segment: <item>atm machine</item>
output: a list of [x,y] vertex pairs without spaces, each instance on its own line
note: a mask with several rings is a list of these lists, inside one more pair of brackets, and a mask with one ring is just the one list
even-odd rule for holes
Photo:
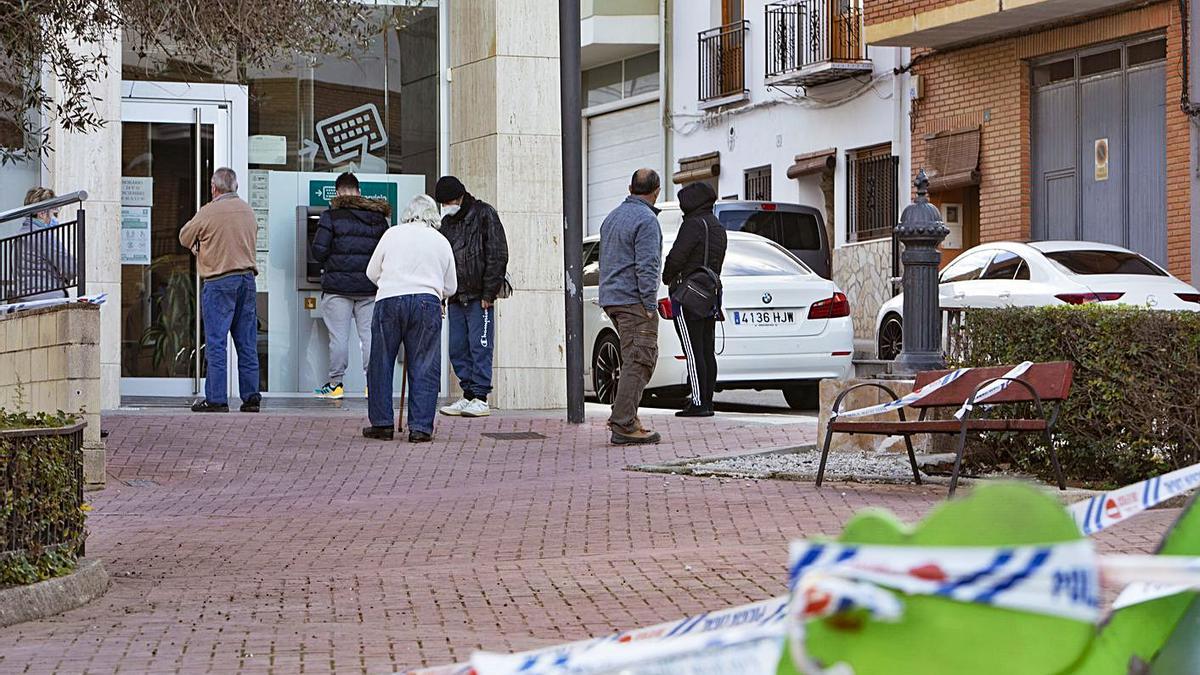
[[[321,312],[321,265],[312,259],[310,246],[321,214],[335,195],[333,188],[337,173],[268,171],[252,172],[252,185],[261,185],[266,194],[253,201],[256,205],[267,204],[266,218],[270,244],[267,275],[269,324],[268,339],[269,378],[268,392],[309,394],[326,382],[328,374],[328,337]],[[422,176],[394,174],[357,174],[365,197],[385,198],[392,204],[392,224],[412,197],[424,191],[426,179]],[[348,396],[360,395],[365,386],[361,353],[356,341],[352,341],[344,383]],[[448,394],[446,334],[443,330],[443,367],[441,395]],[[400,390],[400,371],[398,367],[395,382],[396,395]]]

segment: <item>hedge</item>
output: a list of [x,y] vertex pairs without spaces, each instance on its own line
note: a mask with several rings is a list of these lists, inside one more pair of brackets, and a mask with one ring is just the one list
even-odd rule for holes
[[[1065,474],[1072,483],[1094,487],[1109,487],[1134,482],[1200,461],[1200,313],[1094,306],[968,310],[961,329],[961,353],[951,359],[956,365],[979,366],[1066,360],[1075,362],[1074,384],[1054,434]],[[1049,479],[1053,472],[1041,437],[1031,434],[974,439],[971,464],[986,469],[1002,464]]]
[[[76,446],[79,435],[23,435],[18,438],[0,433],[0,587],[32,583],[68,573],[73,570],[86,538],[85,521],[86,515],[80,502],[80,451]],[[76,424],[74,416],[61,414],[10,414],[0,407],[0,431],[60,428]]]

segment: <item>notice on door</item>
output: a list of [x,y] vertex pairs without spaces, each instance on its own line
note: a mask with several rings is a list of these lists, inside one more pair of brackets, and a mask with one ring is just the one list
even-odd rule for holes
[[1105,138],[1095,140],[1095,154],[1094,181],[1107,181],[1109,178],[1109,140]]
[[153,177],[131,177],[123,176],[121,180],[121,206],[135,206],[148,207],[153,206]]
[[120,247],[121,265],[147,265],[151,263],[151,207],[135,206],[122,206]]

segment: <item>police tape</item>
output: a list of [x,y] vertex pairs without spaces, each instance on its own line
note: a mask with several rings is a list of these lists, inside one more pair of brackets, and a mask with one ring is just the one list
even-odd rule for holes
[[1003,391],[1030,368],[1033,364],[1029,361],[1025,361],[1006,372],[1003,376],[994,380],[975,393],[974,402],[966,401],[954,415],[958,419],[971,412],[973,406]]
[[23,311],[28,311],[69,304],[87,304],[100,305],[105,303],[107,299],[107,292],[99,294],[74,298],[67,297],[28,301],[5,304],[0,304],[0,315],[5,315]]
[[831,418],[852,417],[860,417],[874,415],[905,407],[914,403],[958,379],[968,372],[969,368],[955,370],[930,383],[923,387],[893,401],[864,408],[841,412],[835,411],[831,412]]
[[1172,498],[1186,493],[1200,486],[1200,463],[1161,476],[1142,481],[1078,502],[1067,507],[1082,533],[1089,536],[1147,510]]

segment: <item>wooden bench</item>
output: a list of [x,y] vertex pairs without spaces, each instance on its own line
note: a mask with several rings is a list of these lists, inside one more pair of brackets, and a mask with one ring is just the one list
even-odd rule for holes
[[[949,497],[955,494],[968,433],[1003,432],[1042,433],[1049,448],[1054,470],[1060,490],[1066,489],[1057,452],[1052,440],[1052,432],[1064,402],[1068,398],[1072,382],[1074,364],[1070,362],[1035,363],[1017,378],[1005,377],[1015,366],[1006,366],[970,369],[958,378],[909,405],[921,412],[917,420],[905,420],[904,408],[897,409],[899,420],[862,421],[855,419],[836,419],[846,396],[857,389],[872,387],[884,390],[894,401],[899,399],[892,389],[880,383],[863,383],[842,391],[834,402],[825,438],[815,486],[821,487],[833,433],[903,436],[915,482],[922,484],[910,436],[917,434],[958,434],[957,449],[949,490]],[[1037,417],[1026,419],[987,418],[988,408],[994,404],[1033,402]],[[938,408],[960,409],[966,403],[969,407],[961,419],[926,419],[930,410]],[[913,390],[918,390],[952,372],[947,370],[923,372],[917,375]],[[990,384],[1006,380],[1010,382],[1007,387],[975,405],[979,392]],[[1052,404],[1050,415],[1046,415],[1046,404]]]

